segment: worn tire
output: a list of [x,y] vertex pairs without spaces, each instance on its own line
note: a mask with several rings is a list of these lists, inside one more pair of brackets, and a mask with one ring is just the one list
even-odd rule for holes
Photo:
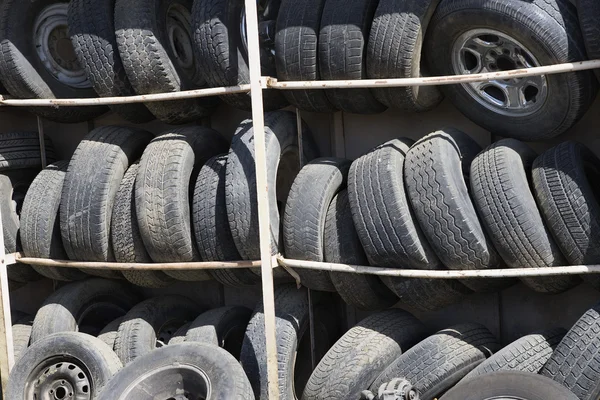
[[[123,177],[130,163],[138,159],[152,137],[151,133],[134,128],[115,126],[104,126],[92,130],[78,145],[71,159],[64,182],[60,208],[60,222],[62,239],[67,254],[70,260],[105,262],[115,260],[110,239],[110,224],[115,197]],[[108,278],[117,278],[123,276],[117,271],[87,269],[83,272]]]
[[[472,197],[483,224],[498,252],[509,267],[516,268],[550,267],[565,265],[565,260],[542,219],[529,184],[530,169],[536,155],[528,146],[514,139],[504,139],[493,144],[477,156],[471,166],[470,180]],[[579,282],[578,278],[570,277],[537,277],[533,278],[520,278],[524,283],[535,291],[546,293],[559,293],[571,288]]]
[[[316,81],[321,79],[318,61],[318,39],[322,13],[325,0],[298,1],[294,0],[282,0],[276,25],[275,44],[275,52],[277,75],[278,81]],[[329,100],[324,90],[296,90],[290,91],[286,90],[282,92],[289,103],[301,110],[312,112],[332,112],[337,110]]]
[[115,319],[106,325],[100,332],[97,337],[99,339],[108,345],[113,351],[114,345],[118,331],[120,325],[123,320],[123,316],[122,316]]
[[[600,35],[600,4],[593,0],[576,0],[576,4],[578,13],[579,25],[582,32],[583,39],[588,59],[593,60],[600,58],[600,43],[599,39]],[[600,69],[595,69],[594,71],[598,80],[600,80]]]
[[[72,388],[77,387],[77,383],[83,384],[80,377],[73,379],[66,372],[61,370],[61,361],[68,364],[62,365],[65,369],[74,365],[78,366],[88,381],[88,387],[75,390],[73,394],[87,396],[91,400],[97,400],[111,378],[123,366],[111,349],[104,343],[95,337],[77,332],[64,332],[51,335],[32,345],[15,364],[10,374],[6,394],[7,398],[14,399],[28,398],[31,393],[32,381],[39,377],[40,385],[38,394],[42,394],[49,399],[54,392],[53,387],[65,387],[60,385],[59,380],[67,381]],[[52,387],[52,383],[59,384]]]
[[[225,187],[227,155],[219,155],[208,160],[200,170],[194,187],[192,213],[192,220],[196,241],[201,259],[208,261],[236,261],[242,259],[235,245],[229,224],[227,215]],[[254,286],[260,282],[260,278],[249,269],[216,269],[209,272],[216,280],[226,286],[235,287]]]
[[185,340],[186,335],[189,328],[192,322],[188,322],[178,328],[168,341],[168,345],[183,343]]
[[584,313],[570,329],[555,349],[550,358],[542,368],[540,374],[547,376],[570,390],[581,400],[596,400],[600,395],[600,371],[597,367],[600,362],[600,305],[596,305]]
[[[124,69],[131,84],[137,94],[147,94],[167,92],[176,92],[204,87],[205,81],[198,67],[199,60],[194,57],[191,28],[178,24],[170,40],[166,19],[177,21],[179,17],[191,17],[192,0],[115,0],[114,20],[116,40]],[[181,124],[190,122],[210,115],[216,106],[216,98],[212,97],[145,103],[146,107],[160,120],[169,124]],[[179,56],[173,46],[180,45],[183,52]],[[189,32],[184,31],[189,28]]]
[[[327,212],[324,235],[324,261],[328,262],[355,265],[368,265],[368,261],[354,227],[347,190],[342,190],[332,199]],[[362,310],[377,310],[386,309],[394,305],[398,300],[394,293],[375,275],[331,272],[330,276],[335,289],[343,300],[348,304]]]
[[[469,172],[472,161],[482,149],[472,138],[462,132],[451,128],[447,128],[426,136],[413,145],[406,156],[404,173],[405,177],[405,184],[412,209],[424,235],[443,264],[448,268],[454,270],[500,269],[506,265],[493,246],[483,229],[468,190]],[[462,284],[477,292],[495,292],[514,284],[515,279],[462,279]]]
[[[65,5],[69,2],[62,0],[45,0],[32,3],[13,0],[5,0],[1,6],[0,19],[0,36],[3,40],[0,46],[0,74],[3,84],[11,95],[17,98],[28,99],[85,98],[98,96],[91,87],[75,88],[59,81],[45,66],[36,50],[43,45],[34,42],[35,22],[41,12],[48,7],[57,5],[61,3]],[[30,107],[29,110],[43,117],[53,121],[66,123],[87,121],[95,118],[106,112],[107,108],[103,106],[81,106],[79,107]]]
[[[0,171],[9,170],[34,168],[41,169],[41,156],[39,136],[38,132],[20,131],[6,133],[0,134]],[[52,141],[47,135],[44,139],[47,164],[56,161],[56,153]]]
[[163,334],[170,336],[182,325],[191,320],[201,312],[200,307],[186,297],[175,295],[167,295],[148,299],[136,305],[125,315],[119,327],[115,342],[114,349],[120,360],[126,365],[155,349],[159,340],[166,344],[169,340],[161,339]]
[[[139,229],[135,204],[135,181],[140,165],[137,161],[128,168],[121,182],[115,197],[111,225],[111,241],[116,261],[123,263],[151,263],[152,261],[145,248]],[[150,270],[146,271],[122,270],[121,272],[128,281],[138,286],[153,288],[159,288],[168,286],[176,281],[161,271]]]
[[461,380],[460,385],[480,375],[489,374],[500,370],[529,372],[535,374],[539,373],[545,363],[549,360],[555,349],[566,333],[566,330],[562,328],[557,328],[524,336],[504,347],[486,360],[470,372]]
[[[366,47],[370,29],[378,0],[326,0],[322,14],[318,42],[318,58],[320,75],[323,80],[341,80],[366,79],[367,75]],[[370,89],[329,89],[325,91],[327,97],[336,108],[345,112],[361,114],[374,114],[384,112],[386,107],[377,101]]]
[[97,333],[108,323],[118,317],[124,315],[139,300],[137,295],[131,290],[130,286],[120,281],[114,281],[97,278],[93,278],[84,281],[67,284],[54,292],[46,299],[38,311],[33,324],[31,342],[34,343],[51,334],[61,332],[83,330],[79,327],[89,318],[89,323],[97,326]]
[[305,388],[302,400],[322,400],[334,398],[345,399],[355,399],[359,398],[361,391],[366,389],[391,362],[425,336],[425,326],[408,312],[396,308],[371,315],[358,323],[343,335],[327,353],[314,370]]
[[[342,189],[346,187],[347,177],[351,162],[349,160],[333,158],[318,158],[303,167],[295,178],[289,193],[283,218],[283,237],[286,258],[320,262],[324,261],[324,234],[327,211],[334,196]],[[327,271],[308,270],[298,269],[296,272],[300,278],[303,285],[312,290],[335,292],[335,288]]]
[[20,319],[15,323],[12,326],[13,344],[14,360],[18,361],[23,353],[28,347],[30,343],[32,328],[33,320],[33,316],[27,316]]
[[[68,258],[64,249],[60,232],[59,209],[64,180],[69,162],[64,160],[50,165],[39,173],[31,184],[24,199],[21,211],[20,237],[24,255],[28,257],[44,258],[64,260]],[[85,278],[86,274],[74,268],[66,268],[32,265],[33,269],[41,275],[53,280],[68,281],[73,281]]]
[[[566,0],[536,0],[525,2],[518,0],[495,0],[483,2],[476,0],[445,1],[440,3],[429,26],[426,44],[426,52],[432,73],[436,75],[453,75],[463,73],[453,67],[453,47],[461,35],[471,29],[480,28],[503,32],[519,42],[537,59],[540,66],[583,61],[586,57],[575,8]],[[548,96],[541,107],[521,113],[511,112],[509,118],[498,110],[489,109],[491,103],[482,104],[483,98],[474,98],[466,91],[467,84],[442,86],[442,90],[457,108],[471,120],[497,135],[531,141],[553,137],[565,132],[583,116],[593,101],[597,91],[597,82],[590,70],[572,73],[546,76]],[[528,61],[522,68],[535,64]],[[551,94],[560,93],[560,97]]]
[[[533,186],[538,204],[550,231],[568,262],[574,265],[600,264],[600,250],[597,245],[600,240],[600,191],[599,187],[600,171],[600,160],[587,148],[583,145],[575,142],[565,142],[541,154],[533,163]],[[586,275],[582,278],[600,290],[600,278],[596,275]]]
[[[422,57],[424,56],[422,49],[425,35],[430,20],[440,0],[408,0],[400,2],[393,0],[379,0],[371,28],[367,49],[367,74],[369,79],[413,78],[421,76]],[[433,109],[442,101],[443,97],[438,88],[434,86],[409,86],[401,88],[381,88],[372,90],[376,99],[383,104],[388,107],[410,112],[421,112]]]
[[[218,400],[234,399],[239,400],[254,400],[249,382],[238,362],[225,351],[216,347],[204,344],[188,343],[181,343],[159,349],[143,356],[121,370],[111,380],[98,400],[144,400],[150,398],[175,398],[183,392],[182,388],[187,388],[186,392],[193,391],[189,395],[195,398],[208,398]],[[169,370],[175,370],[172,375],[168,375]],[[190,371],[198,371],[193,376]],[[132,382],[139,383],[132,386]],[[205,389],[196,391],[200,387]],[[160,379],[161,376],[168,379]]]
[[[196,126],[172,130],[155,138],[148,146],[142,156],[135,186],[135,203],[139,228],[145,247],[154,262],[188,262],[200,260],[193,235],[191,223],[190,196],[192,192],[189,188],[193,187],[199,168],[210,158],[227,150],[227,141],[217,132],[208,128]],[[211,276],[205,271],[199,270],[191,271],[164,271],[167,275],[180,280],[195,281],[208,280]]]
[[491,334],[489,330],[480,324],[469,323],[454,326],[440,331],[412,347],[390,364],[385,370],[371,385],[371,390],[376,390],[383,384],[397,377],[402,377],[408,380],[419,392],[421,400],[433,400],[453,386],[470,371],[500,348],[496,338]]

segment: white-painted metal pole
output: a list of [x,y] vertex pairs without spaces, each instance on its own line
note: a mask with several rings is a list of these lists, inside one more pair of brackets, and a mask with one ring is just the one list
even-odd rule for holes
[[45,142],[45,138],[43,125],[43,121],[38,115],[37,117],[38,134],[39,138],[40,150],[41,163],[42,169],[45,169],[47,165],[47,160]]
[[[13,343],[12,326],[10,306],[10,300],[7,271],[6,255],[4,245],[4,239],[2,234],[0,234],[0,377],[2,388],[3,399],[8,399],[6,392],[10,370],[14,364],[14,356]],[[2,232],[2,220],[0,216],[0,233]]]

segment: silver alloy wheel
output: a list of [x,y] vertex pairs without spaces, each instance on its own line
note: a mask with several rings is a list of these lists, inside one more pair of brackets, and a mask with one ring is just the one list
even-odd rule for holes
[[68,13],[68,2],[51,5],[43,9],[38,15],[35,21],[33,32],[34,44],[38,56],[45,68],[55,79],[64,84],[76,88],[91,88],[91,84],[87,78],[84,70],[79,63],[72,45],[68,32],[67,11]]
[[[539,62],[529,50],[515,39],[501,32],[491,29],[473,29],[462,34],[455,42],[452,49],[452,66],[455,74],[475,74],[522,69],[540,66]],[[546,75],[530,77],[494,80],[487,82],[466,83],[462,85],[470,96],[486,108],[496,113],[508,116],[525,116],[535,113],[544,105],[548,95],[548,87]]]
[[77,360],[67,360],[62,357],[53,357],[40,364],[31,374],[28,380],[25,390],[28,399],[56,400],[89,400],[92,396],[92,386],[89,377],[89,373],[85,367],[81,366]]

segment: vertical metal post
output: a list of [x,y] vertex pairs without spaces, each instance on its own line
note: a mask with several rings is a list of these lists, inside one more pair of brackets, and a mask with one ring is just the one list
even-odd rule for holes
[[37,117],[38,134],[39,136],[40,149],[41,161],[42,169],[46,168],[47,164],[46,150],[45,145],[45,137],[44,132],[43,123],[42,119],[38,116]]
[[4,245],[2,221],[0,215],[0,376],[3,398],[7,399],[6,390],[10,371],[14,364],[14,355],[13,344],[12,325],[10,309],[10,304],[6,257]]
[[269,213],[266,150],[262,89],[266,82],[262,82],[261,75],[257,10],[256,0],[245,0],[246,26],[247,32],[252,111],[254,138],[259,228],[261,263],[262,289],[264,309],[267,360],[268,396],[269,400],[280,400],[279,391],[276,338],[273,275],[273,261],[271,253],[271,242]]

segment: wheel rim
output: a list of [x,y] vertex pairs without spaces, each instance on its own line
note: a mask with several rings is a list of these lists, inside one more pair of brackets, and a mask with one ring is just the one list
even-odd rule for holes
[[186,321],[169,321],[159,329],[157,334],[156,341],[156,349],[167,345],[174,334]]
[[195,66],[192,41],[191,14],[189,10],[182,5],[175,3],[168,8],[167,13],[167,18],[166,25],[170,48],[175,57],[175,60],[180,67],[187,70],[193,70]]
[[[279,7],[279,2],[276,0],[258,0],[257,3],[258,25],[259,33],[259,47],[261,51],[261,56],[267,56],[269,60],[274,62],[275,52],[275,28],[277,15]],[[245,54],[248,54],[248,39],[246,25],[246,16],[245,7],[242,7],[240,18],[240,34],[241,40]]]
[[190,399],[199,400],[205,400],[211,398],[211,386],[209,378],[201,369],[194,365],[174,363],[173,365],[161,367],[143,374],[133,381],[120,396],[119,399],[142,398],[163,398],[167,400],[186,400]]
[[91,399],[92,391],[92,387],[88,369],[77,360],[73,359],[66,359],[63,357],[55,357],[47,360],[38,365],[29,377],[26,386],[27,399],[52,400],[87,400]]
[[34,24],[34,43],[38,57],[48,72],[57,80],[63,84],[76,88],[90,88],[91,84],[78,61],[69,36],[68,31],[67,13],[68,7],[68,3],[59,3],[47,7],[42,10],[37,17]]
[[[474,29],[464,33],[455,41],[452,51],[452,65],[455,74],[475,74],[504,71],[536,67],[541,65],[528,49],[515,39],[503,33],[490,29]],[[486,108],[496,113],[508,116],[525,116],[535,113],[544,105],[548,94],[548,87],[546,75],[541,76],[494,80],[487,82],[466,83],[462,85],[470,96]]]

